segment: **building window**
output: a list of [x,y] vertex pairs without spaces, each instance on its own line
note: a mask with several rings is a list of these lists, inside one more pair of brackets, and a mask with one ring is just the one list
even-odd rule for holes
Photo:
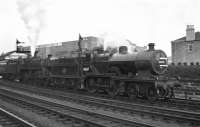
[[190,42],[187,46],[187,48],[188,52],[192,52],[193,48],[193,46]]

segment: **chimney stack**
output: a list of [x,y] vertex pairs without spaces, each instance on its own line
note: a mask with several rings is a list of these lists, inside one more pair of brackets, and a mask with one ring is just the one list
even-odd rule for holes
[[150,43],[148,44],[149,48],[149,51],[151,51],[155,50],[154,46],[156,45],[154,43]]
[[187,25],[186,32],[186,41],[190,41],[195,40],[195,32],[194,25]]

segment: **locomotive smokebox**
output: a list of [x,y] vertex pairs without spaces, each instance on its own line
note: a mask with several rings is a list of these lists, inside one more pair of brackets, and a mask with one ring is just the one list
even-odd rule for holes
[[155,48],[155,44],[153,43],[149,43],[148,46],[149,47],[149,51],[154,51],[155,50],[154,46]]

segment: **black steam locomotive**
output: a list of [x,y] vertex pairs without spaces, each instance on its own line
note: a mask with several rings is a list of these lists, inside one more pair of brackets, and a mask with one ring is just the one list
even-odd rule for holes
[[170,80],[163,75],[167,68],[167,57],[165,53],[161,50],[154,50],[154,44],[150,42],[148,50],[130,54],[127,51],[127,47],[123,46],[119,48],[119,53],[112,54],[104,51],[80,51],[78,57],[64,58],[54,59],[49,55],[47,59],[42,59],[36,56],[24,59],[20,58],[16,60],[12,60],[2,61],[2,65],[0,62],[0,74],[3,78],[23,82],[29,84],[42,86],[46,86],[57,87],[65,89],[84,89],[91,93],[99,92],[103,92],[109,94],[110,96],[125,95],[131,98],[140,97],[144,97],[153,100],[160,98],[165,98],[170,97],[172,93],[170,88],[173,88],[176,81]]

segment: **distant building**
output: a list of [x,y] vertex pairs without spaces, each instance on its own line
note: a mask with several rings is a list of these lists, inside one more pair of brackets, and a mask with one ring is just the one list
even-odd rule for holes
[[[51,44],[39,45],[37,47],[38,52],[38,56],[42,57],[40,58],[45,58],[50,54],[54,57],[70,57],[77,56],[78,44],[78,40],[74,40],[76,41],[71,41],[56,43]],[[88,37],[83,37],[83,40],[81,42],[81,46],[83,50],[91,50],[96,47],[100,46],[101,43],[102,45],[101,39],[96,37],[90,36]]]
[[176,64],[180,64],[195,65],[200,63],[200,32],[195,32],[194,25],[187,25],[186,32],[186,36],[178,39],[171,42],[172,54],[172,63]]

